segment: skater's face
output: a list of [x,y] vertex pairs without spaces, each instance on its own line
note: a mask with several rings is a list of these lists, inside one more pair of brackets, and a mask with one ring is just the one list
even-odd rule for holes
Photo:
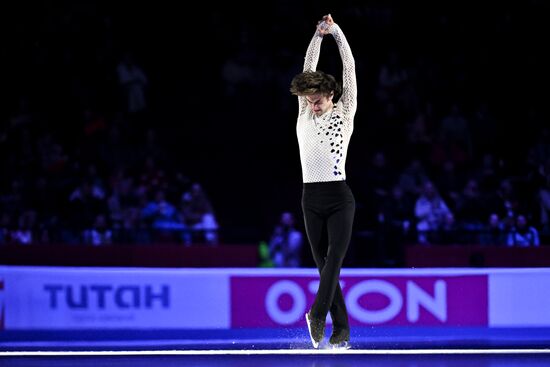
[[317,116],[321,116],[326,112],[333,107],[332,97],[333,99],[333,93],[329,94],[331,95],[316,94],[304,96],[307,102],[313,113]]

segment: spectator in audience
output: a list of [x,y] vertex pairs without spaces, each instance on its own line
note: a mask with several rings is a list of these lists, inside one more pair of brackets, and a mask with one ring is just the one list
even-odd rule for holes
[[541,127],[536,135],[536,141],[528,150],[527,163],[533,167],[538,167],[547,163],[550,159],[550,127],[546,126]]
[[479,186],[482,193],[487,194],[495,192],[498,190],[499,185],[503,178],[502,173],[499,166],[500,164],[500,159],[497,158],[494,153],[489,152],[484,154],[480,157],[480,163],[479,167],[475,167],[474,174],[475,179],[479,182]]
[[437,244],[455,244],[463,242],[462,237],[462,233],[461,229],[458,224],[453,213],[449,211],[444,217],[443,222],[435,237]]
[[414,215],[414,201],[404,193],[403,189],[398,184],[394,184],[392,189],[391,194],[382,205],[378,214],[379,227],[380,231],[377,246],[378,258],[380,258],[385,265],[392,266],[403,263],[403,246],[405,242],[411,234],[412,229],[411,227]]
[[122,243],[141,244],[150,244],[152,241],[151,228],[142,216],[138,207],[128,207],[123,214],[123,219],[119,239]]
[[493,213],[489,215],[488,220],[486,224],[480,232],[479,243],[483,245],[504,245],[506,242],[506,238],[504,228],[497,213]]
[[464,186],[464,180],[463,176],[452,160],[446,160],[442,165],[434,174],[434,183],[442,197],[449,206],[452,211],[456,210],[456,205],[460,196],[460,192]]
[[488,205],[489,210],[498,214],[502,224],[506,230],[511,230],[515,224],[515,218],[522,208],[517,192],[511,179],[505,178],[500,182],[500,186],[496,192],[489,196]]
[[269,247],[268,243],[265,241],[260,241],[259,245],[258,246],[258,256],[259,258],[258,267],[265,268],[273,268],[274,264],[271,258]]
[[362,177],[361,191],[365,193],[366,213],[366,219],[369,223],[375,221],[376,216],[383,204],[387,199],[390,194],[391,183],[395,181],[394,171],[388,163],[385,153],[382,151],[378,151],[373,154],[371,163],[365,170]]
[[429,117],[426,111],[418,111],[416,116],[406,125],[406,132],[407,150],[411,152],[413,156],[419,157],[420,160],[427,161],[429,157],[430,150],[433,140],[433,132],[431,131],[431,127],[429,123]]
[[469,130],[469,125],[468,121],[463,113],[459,103],[455,102],[451,106],[449,114],[442,119],[440,127],[437,133],[440,140],[442,151],[440,156],[434,156],[434,163],[437,165],[443,164],[447,159],[453,161],[456,165],[461,166],[472,158],[473,151],[471,134]]
[[12,233],[11,237],[13,242],[19,244],[26,245],[31,245],[34,241],[34,236],[33,231],[36,227],[36,212],[33,210],[26,210],[20,215],[19,220],[19,226]]
[[408,166],[399,174],[398,182],[400,187],[403,189],[406,195],[410,195],[416,199],[422,191],[424,184],[430,180],[424,165],[420,159],[413,157],[409,162]]
[[10,230],[12,225],[11,222],[11,216],[7,213],[5,212],[1,214],[0,221],[0,245],[3,244],[7,244],[11,243],[11,230]]
[[126,52],[117,66],[118,83],[122,89],[126,111],[130,114],[136,114],[145,111],[148,106],[146,95],[146,92],[148,84],[148,77],[140,65],[138,65],[132,53]]
[[165,242],[176,241],[177,233],[185,230],[187,226],[181,221],[175,206],[166,199],[165,194],[162,190],[156,192],[154,200],[150,201],[142,210],[142,217],[150,223],[152,229],[156,231],[158,235],[158,240]]
[[419,243],[426,244],[430,243],[430,234],[434,234],[441,229],[445,223],[447,216],[452,213],[431,182],[426,182],[423,187],[423,192],[416,201],[415,206],[415,216],[417,220],[417,225],[418,239]]
[[95,222],[92,228],[85,230],[83,234],[83,240],[85,244],[90,244],[94,246],[107,245],[112,243],[113,235],[112,231],[107,221],[107,217],[103,214],[101,214],[96,217]]
[[275,267],[283,267],[296,268],[301,266],[301,256],[303,244],[303,235],[295,226],[295,221],[294,214],[290,212],[282,212],[279,223],[275,227],[269,242],[269,251],[271,259]]
[[68,229],[73,230],[78,229],[78,237],[80,237],[81,230],[92,225],[97,215],[107,211],[107,206],[104,189],[89,181],[85,180],[78,187],[73,190],[69,197],[69,211],[67,214],[67,222],[71,228]]
[[455,211],[456,213],[457,221],[460,222],[464,237],[469,243],[476,243],[479,233],[484,229],[486,217],[487,217],[488,213],[485,207],[485,201],[479,189],[478,181],[472,178],[467,182],[458,198]]
[[384,103],[396,101],[401,95],[403,88],[409,77],[407,73],[407,69],[401,64],[399,52],[395,49],[390,51],[387,62],[381,65],[378,75],[378,83],[376,91],[376,95],[380,103]]
[[507,241],[507,245],[510,247],[514,246],[523,247],[540,246],[539,237],[537,229],[529,224],[527,219],[525,215],[520,214],[516,217],[515,226],[508,232]]
[[199,241],[212,245],[218,245],[218,231],[219,227],[216,218],[213,207],[201,184],[194,182],[189,190],[182,195],[182,213],[193,234],[194,242]]

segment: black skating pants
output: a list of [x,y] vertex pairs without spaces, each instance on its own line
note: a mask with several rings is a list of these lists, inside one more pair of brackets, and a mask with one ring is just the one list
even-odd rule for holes
[[310,311],[313,318],[325,319],[329,311],[333,322],[333,327],[350,329],[345,302],[339,282],[340,272],[351,239],[353,223],[355,212],[355,199],[349,187],[345,181],[337,181],[333,182],[304,183],[302,197],[302,207],[306,232],[310,245],[313,257],[320,274],[320,284],[313,304]]

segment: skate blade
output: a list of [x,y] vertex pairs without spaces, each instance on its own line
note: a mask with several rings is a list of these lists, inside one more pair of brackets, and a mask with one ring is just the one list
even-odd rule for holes
[[330,349],[337,350],[346,350],[351,348],[351,346],[349,342],[348,341],[344,341],[336,344],[333,344],[329,343],[330,347]]
[[306,321],[306,325],[307,323],[308,330],[312,344],[315,349],[319,349],[320,342],[316,342],[313,337],[312,334],[310,323],[309,319],[307,314],[305,315]]

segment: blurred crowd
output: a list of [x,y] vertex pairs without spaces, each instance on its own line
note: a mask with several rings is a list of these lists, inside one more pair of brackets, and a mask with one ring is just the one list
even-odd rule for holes
[[[43,3],[42,13],[20,22],[13,18],[10,41],[1,46],[7,55],[9,95],[0,112],[0,243],[219,243],[223,223],[234,223],[231,219],[241,217],[241,222],[262,227],[261,238],[270,238],[273,219],[288,208],[294,217],[285,219],[303,233],[293,196],[282,202],[278,196],[266,197],[259,211],[229,204],[229,197],[241,197],[243,204],[258,193],[276,191],[280,181],[300,182],[293,124],[295,123],[295,99],[287,93],[290,77],[300,70],[315,19],[321,14],[310,14],[312,3],[266,2],[273,19],[287,20],[270,23],[245,12],[235,22],[231,32],[220,31],[236,11],[227,5],[216,10],[202,9],[201,20],[190,20],[189,28],[205,30],[189,36],[182,29],[181,19],[160,10],[83,2],[52,8]],[[357,61],[359,107],[349,153],[348,179],[357,197],[356,236],[378,243],[388,252],[387,258],[397,258],[402,243],[430,244],[466,243],[498,244],[504,246],[536,246],[550,243],[550,116],[540,89],[548,85],[548,61],[543,45],[549,5],[537,0],[523,2],[519,10],[509,4],[481,4],[474,10],[456,2],[421,9],[417,4],[343,2],[330,11],[345,30]],[[213,145],[222,146],[222,154],[228,156],[223,168],[208,165]],[[320,68],[339,76],[339,61],[321,58]],[[245,185],[272,174],[279,180],[269,189],[270,179],[263,179],[259,184]],[[149,40],[147,20],[161,27]],[[233,181],[242,180],[242,193],[228,190]],[[194,56],[187,70],[181,62]],[[280,254],[276,262],[290,261]],[[281,162],[293,162],[290,170]],[[174,61],[172,55],[185,53]]]

